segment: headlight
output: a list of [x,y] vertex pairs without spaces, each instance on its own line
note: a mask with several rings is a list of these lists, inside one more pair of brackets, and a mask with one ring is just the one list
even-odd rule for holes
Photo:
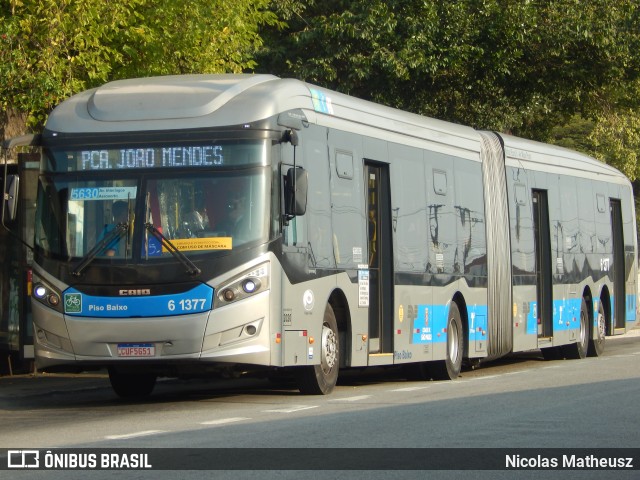
[[214,304],[214,308],[218,308],[243,299],[269,289],[269,263],[266,262],[236,277],[228,283],[222,285],[217,288]]
[[58,310],[60,309],[61,297],[60,293],[56,290],[43,282],[38,282],[34,285],[32,297],[37,300],[43,304],[51,308]]
[[260,283],[259,279],[255,278],[247,278],[249,279],[245,279],[242,283],[242,287],[245,293],[250,294],[254,293],[256,291],[260,288]]

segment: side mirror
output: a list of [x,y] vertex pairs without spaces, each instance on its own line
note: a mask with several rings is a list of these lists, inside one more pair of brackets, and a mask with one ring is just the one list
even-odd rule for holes
[[8,175],[6,181],[6,188],[3,201],[5,210],[5,217],[8,221],[12,222],[16,220],[17,216],[19,186],[19,175]]
[[284,183],[285,217],[289,219],[299,215],[303,215],[306,213],[308,185],[308,173],[302,168],[295,168],[293,167],[288,169]]

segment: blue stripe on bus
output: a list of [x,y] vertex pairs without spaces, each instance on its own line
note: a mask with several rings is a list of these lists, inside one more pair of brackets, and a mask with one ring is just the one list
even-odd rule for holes
[[211,310],[213,298],[213,289],[204,283],[186,292],[175,294],[148,296],[134,296],[106,297],[86,295],[72,288],[67,289],[63,294],[65,315],[81,317],[116,318],[146,317],[169,316],[199,313]]
[[[553,327],[554,331],[558,331],[575,329],[579,329],[579,319],[581,304],[581,298],[576,299],[554,300],[553,305]],[[635,295],[626,295],[626,323],[635,323],[637,316],[636,310],[637,300]],[[527,319],[527,326],[526,333],[533,335],[537,334],[537,321],[535,317],[537,310],[537,302],[530,302],[530,310]],[[597,329],[597,317],[599,298],[594,296],[593,303],[593,327]],[[611,296],[611,310],[615,313],[615,299]]]
[[[446,330],[449,305],[417,305],[417,317],[413,320],[411,344],[437,343],[446,341]],[[571,298],[553,301],[553,332],[576,330],[580,329],[580,314],[582,298]],[[469,317],[469,341],[487,341],[487,305],[478,306],[467,306]],[[538,335],[537,302],[530,302],[527,316],[526,335]],[[635,295],[627,295],[626,310],[626,322],[636,322],[636,304],[637,300]],[[593,327],[597,329],[597,315],[599,298],[594,298],[594,310]],[[612,297],[612,310],[614,301]]]
[[[557,332],[562,331],[566,331],[580,328],[580,314],[582,298],[571,298],[567,299],[553,300],[553,308],[552,331]],[[530,302],[529,312],[527,316],[527,322],[526,333],[532,335],[537,335],[538,331],[537,308],[537,302]]]
[[626,296],[627,299],[626,304],[626,321],[629,322],[635,323],[636,319],[636,311],[637,303],[636,295],[631,294]]
[[[449,305],[418,305],[417,316],[413,321],[411,344],[441,343],[446,341],[447,316],[449,309]],[[475,305],[467,307],[469,319],[469,341],[486,341],[487,335],[487,305]]]

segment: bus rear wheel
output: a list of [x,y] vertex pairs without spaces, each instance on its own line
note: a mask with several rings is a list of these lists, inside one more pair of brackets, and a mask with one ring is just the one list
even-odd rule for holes
[[141,373],[134,373],[119,371],[114,368],[109,368],[109,377],[111,385],[115,393],[121,398],[134,399],[140,399],[149,396],[154,389],[157,378],[155,374]]
[[596,324],[596,339],[593,338],[593,321],[588,322],[590,326],[589,331],[589,337],[588,356],[597,357],[604,354],[606,330],[606,321],[604,308],[602,301],[598,301],[598,308]]
[[581,304],[579,332],[578,339],[576,343],[571,344],[561,347],[565,358],[570,359],[582,359],[586,357],[588,347],[589,337],[588,333],[589,331],[589,317],[587,305],[584,297]]
[[447,324],[447,335],[446,340],[447,344],[446,355],[446,359],[438,362],[434,362],[430,369],[433,378],[437,380],[452,380],[457,378],[460,374],[462,364],[464,348],[464,337],[461,317],[458,306],[455,302],[451,302],[449,309]]
[[325,395],[331,393],[337,382],[340,362],[339,335],[335,314],[330,304],[328,304],[325,310],[322,329],[321,342],[321,363],[317,365],[296,368],[296,378],[299,389],[302,394],[313,395]]

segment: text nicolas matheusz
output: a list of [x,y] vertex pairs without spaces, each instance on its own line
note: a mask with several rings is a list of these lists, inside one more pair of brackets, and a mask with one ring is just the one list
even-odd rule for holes
[[507,454],[505,457],[505,467],[508,469],[612,469],[634,469],[634,457],[612,456],[601,457],[594,455],[573,455],[549,456],[539,455],[529,456],[517,454]]

